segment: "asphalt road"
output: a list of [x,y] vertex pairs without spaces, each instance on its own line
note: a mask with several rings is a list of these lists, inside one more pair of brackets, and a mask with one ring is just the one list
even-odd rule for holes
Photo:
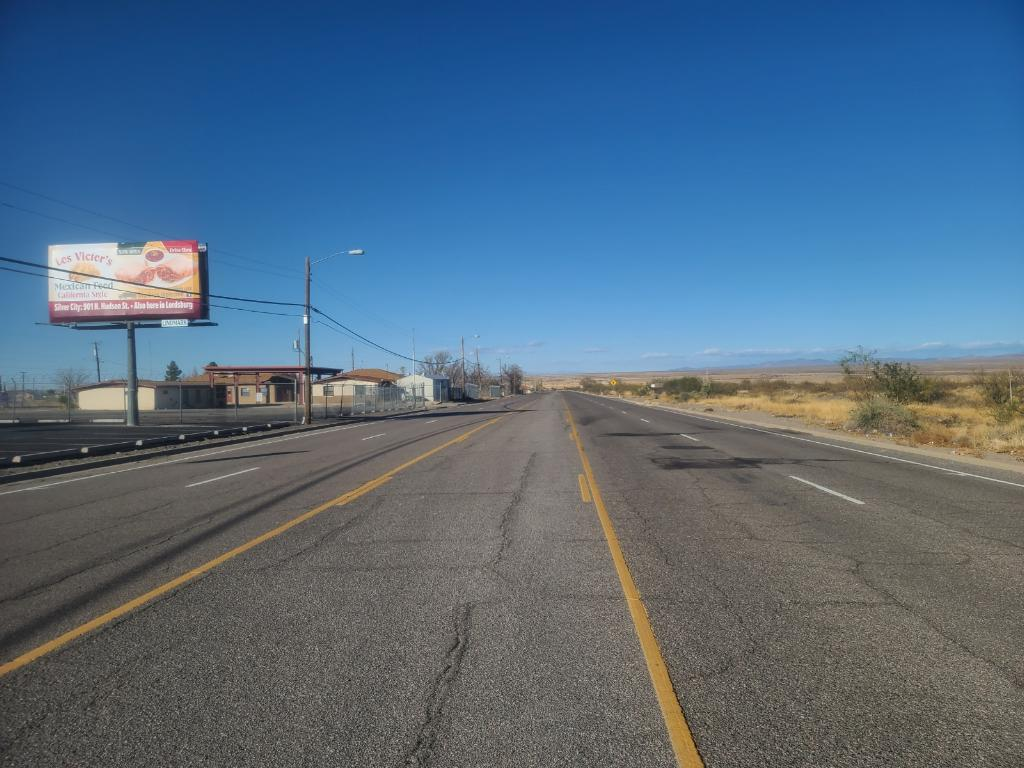
[[[506,766],[567,765],[672,766],[674,732],[648,671],[663,661],[700,755],[708,766],[1016,766],[1024,762],[1023,475],[976,473],[964,465],[903,462],[851,446],[572,394],[545,394],[276,438],[110,468],[0,486],[0,711],[0,765]],[[568,404],[593,471],[590,484],[565,411]],[[634,581],[644,606],[624,600],[623,579]],[[656,644],[642,642],[647,617]],[[600,522],[605,506],[617,539]]]

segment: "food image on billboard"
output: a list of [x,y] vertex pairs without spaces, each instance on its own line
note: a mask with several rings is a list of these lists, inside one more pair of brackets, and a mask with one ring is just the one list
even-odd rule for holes
[[206,317],[207,307],[205,292],[205,246],[201,247],[197,241],[167,240],[150,242],[49,245],[49,314],[51,322],[103,320],[182,319],[198,319]]

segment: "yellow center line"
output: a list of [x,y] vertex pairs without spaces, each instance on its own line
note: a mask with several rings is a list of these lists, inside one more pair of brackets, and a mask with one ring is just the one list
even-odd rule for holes
[[584,503],[590,503],[592,499],[585,476],[582,474],[578,474],[578,479],[581,497]]
[[0,678],[62,647],[75,639],[103,626],[120,617],[193,580],[222,564],[334,507],[343,506],[380,487],[399,473],[451,446],[461,442],[477,432],[505,417],[499,416],[471,429],[452,439],[394,468],[354,489],[328,501],[292,519],[145,593],[5,663],[0,666]]
[[703,768],[703,763],[682,710],[648,616],[647,611],[627,565],[616,534],[579,435],[571,410],[567,407],[566,412],[572,436],[578,450],[586,481],[589,486],[598,515],[641,647],[677,763],[680,768]]

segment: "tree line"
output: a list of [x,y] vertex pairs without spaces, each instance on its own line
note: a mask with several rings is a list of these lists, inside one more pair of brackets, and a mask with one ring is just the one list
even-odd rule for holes
[[[509,394],[522,394],[524,374],[522,368],[516,363],[503,364],[497,374],[483,364],[467,361],[463,367],[463,361],[444,349],[425,356],[418,364],[416,370],[424,375],[448,377],[452,387],[464,388],[466,383],[479,384],[482,388],[492,385],[504,384]],[[465,373],[465,381],[463,377],[463,369]]]

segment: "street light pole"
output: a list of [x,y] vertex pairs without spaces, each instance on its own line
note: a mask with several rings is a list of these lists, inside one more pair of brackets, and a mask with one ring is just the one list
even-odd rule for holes
[[310,329],[311,321],[311,263],[319,263],[342,253],[353,256],[362,256],[366,252],[362,249],[354,249],[332,254],[312,262],[308,256],[305,260],[305,276],[304,327],[305,352],[304,379],[303,389],[304,395],[304,423],[308,425],[312,420],[312,399]]

